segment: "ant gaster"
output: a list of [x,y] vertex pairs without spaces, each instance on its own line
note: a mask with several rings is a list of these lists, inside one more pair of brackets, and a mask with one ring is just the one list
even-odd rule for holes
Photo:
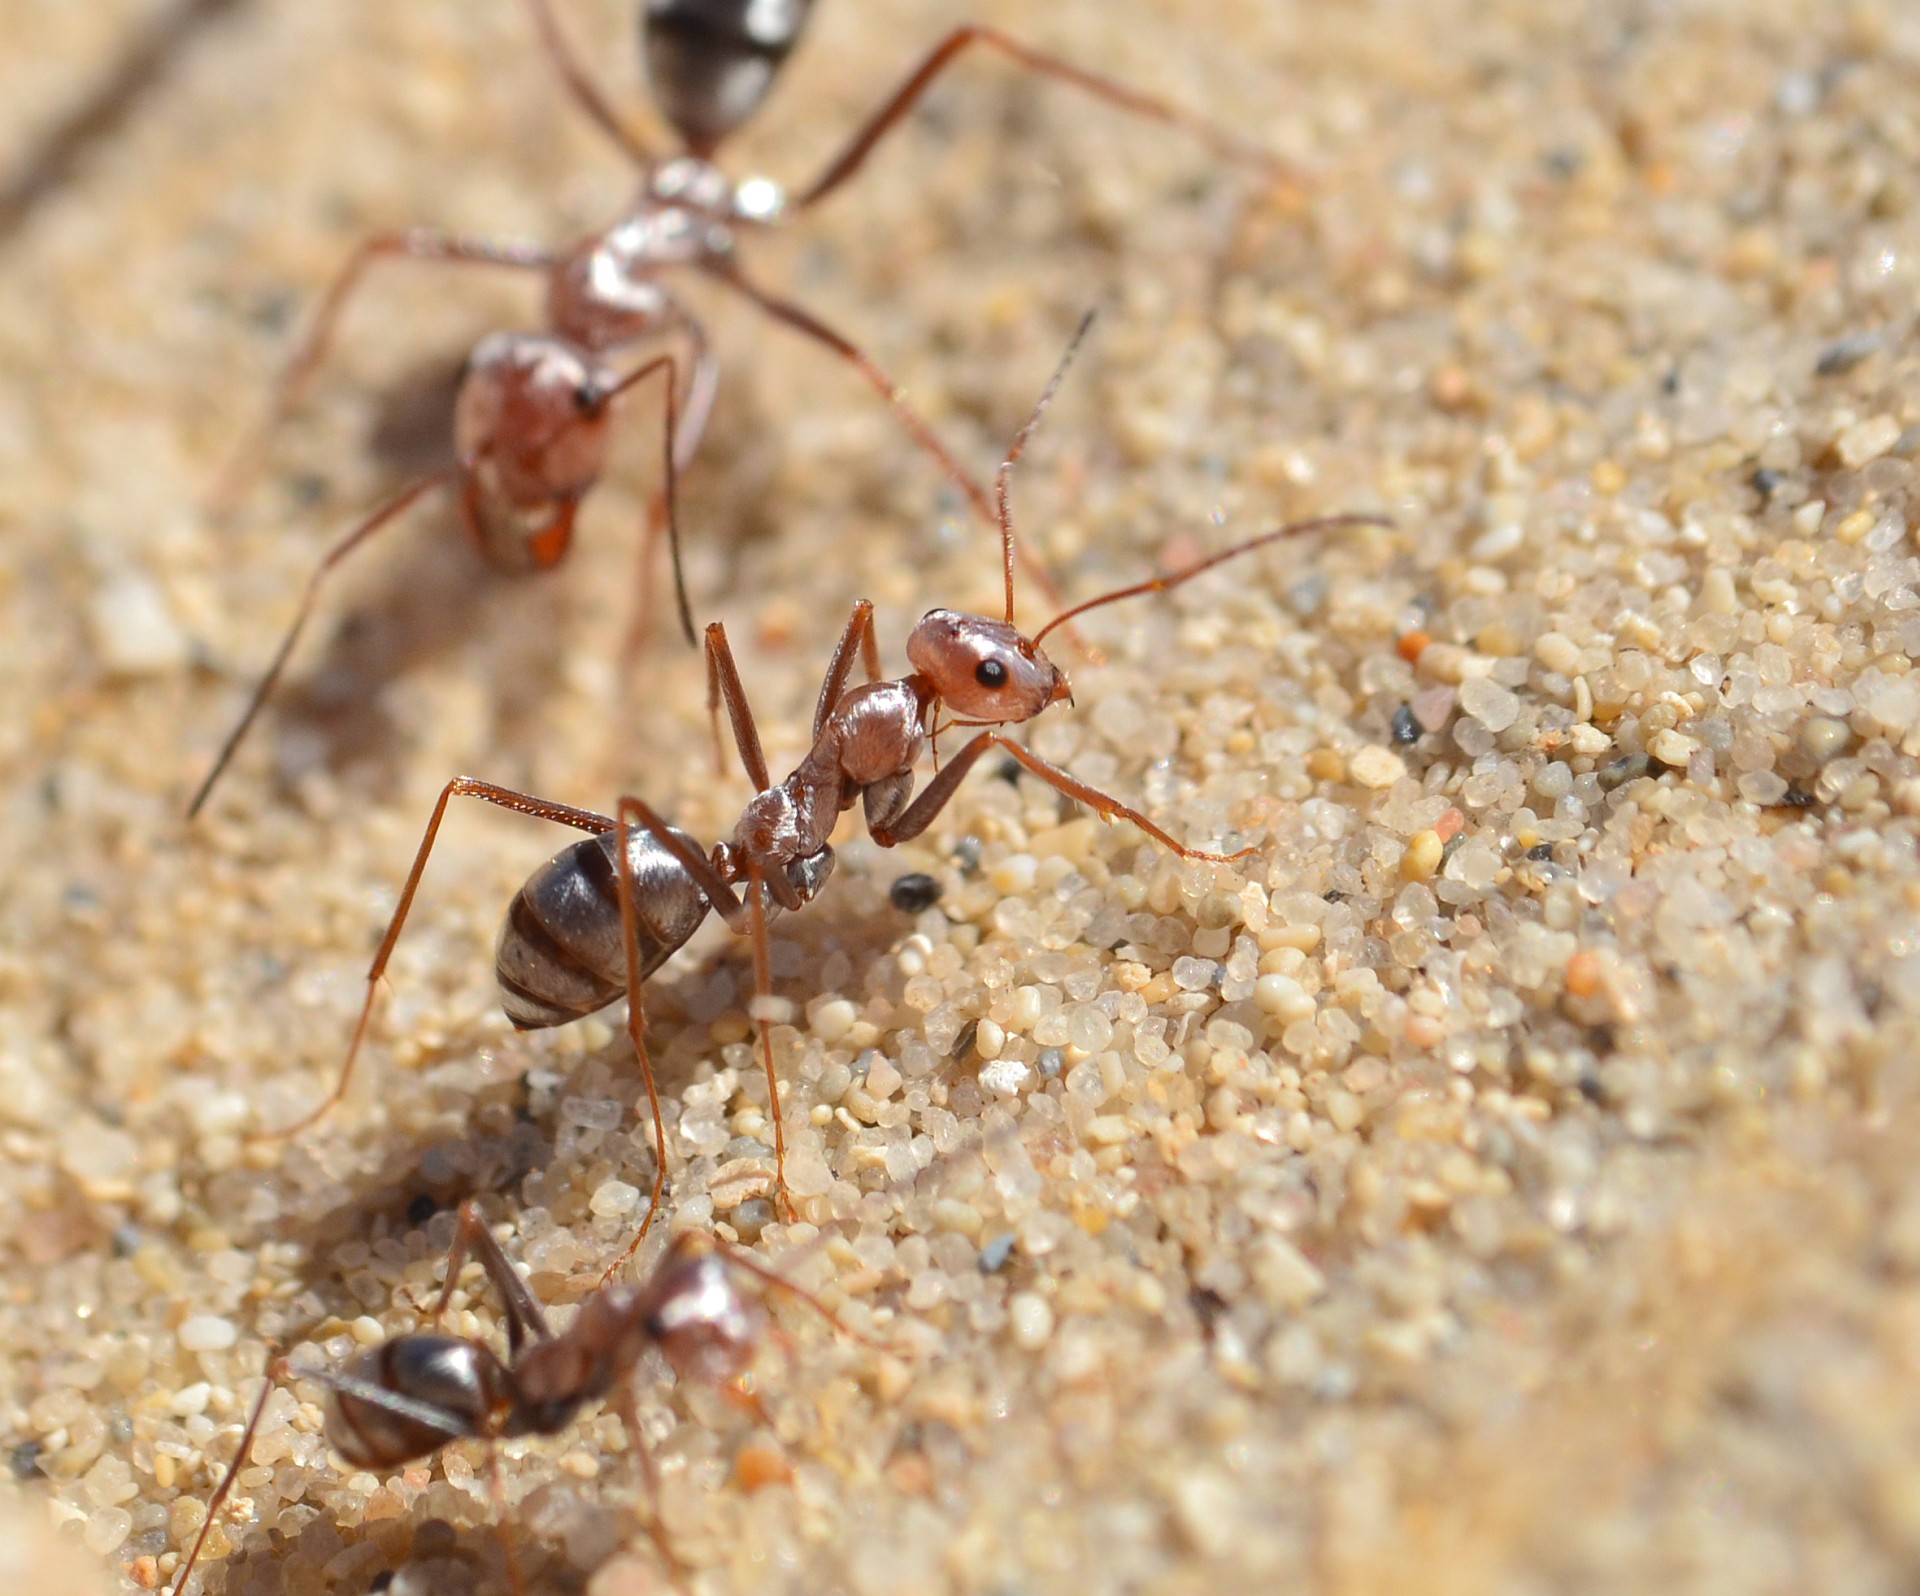
[[[573,97],[642,169],[642,185],[629,211],[605,229],[559,250],[416,228],[374,236],[361,245],[328,291],[308,336],[281,373],[265,416],[230,464],[213,496],[216,507],[231,507],[264,458],[267,440],[300,399],[354,290],[375,261],[405,258],[537,272],[545,278],[547,327],[536,333],[495,334],[481,341],[468,362],[455,408],[455,464],[401,490],[337,542],[316,567],[288,632],[187,809],[195,817],[275,685],[327,576],[343,559],[433,489],[453,487],[466,527],[490,562],[506,570],[546,570],[566,554],[579,504],[605,469],[608,404],[663,363],[668,371],[665,505],[655,499],[641,557],[641,596],[626,650],[631,658],[646,620],[654,533],[672,527],[673,476],[690,465],[710,418],[720,370],[703,327],[661,280],[672,268],[692,269],[740,293],[768,315],[846,360],[879,392],[916,443],[932,457],[990,525],[995,512],[983,491],[866,352],[804,308],[755,284],[738,262],[738,234],[779,224],[790,207],[782,188],[762,177],[733,181],[711,163],[723,141],[756,111],[808,22],[812,0],[647,0],[642,14],[646,62],[654,93],[683,150],[666,157],[627,128],[565,40],[548,0],[527,0],[544,45]],[[1275,174],[1274,158],[1207,121],[982,26],[950,32],[790,206],[804,212],[845,183],[948,65],[976,43],[1142,117],[1185,129],[1228,156]],[[684,391],[674,362],[652,362],[624,379],[606,362],[615,353],[663,336],[684,341],[690,369]],[[694,633],[675,541],[673,565],[679,620],[690,643]]]
[[[770,1095],[778,1194],[791,1212],[784,1171],[785,1146],[767,1005],[772,993],[767,924],[774,914],[812,902],[834,867],[830,837],[840,815],[859,802],[872,840],[889,848],[918,837],[949,802],[970,768],[992,747],[1106,820],[1126,819],[1181,858],[1224,863],[1246,856],[1188,847],[1138,811],[1033,754],[994,728],[1028,721],[1071,696],[1068,679],[1040,648],[1046,635],[1072,618],[1121,599],[1171,589],[1214,567],[1285,538],[1332,528],[1391,524],[1374,515],[1335,515],[1274,529],[1163,577],[1132,584],[1069,608],[1029,637],[1013,624],[1015,547],[1009,499],[1011,473],[1092,321],[1086,318],[995,475],[1006,611],[1001,619],[936,608],[924,615],[907,639],[908,675],[882,680],[870,601],[858,601],[830,661],[814,714],[811,750],[782,782],[773,783],[723,626],[706,629],[710,710],[725,701],[741,761],[756,790],[731,835],[708,852],[638,798],[622,797],[612,818],[470,778],[455,778],[441,792],[369,972],[367,994],[336,1086],[310,1114],[277,1135],[291,1135],[318,1119],[343,1097],[368,1030],[379,982],[402,929],[450,800],[464,796],[594,833],[548,859],[515,895],[496,942],[496,973],[508,1017],[523,1030],[579,1019],[626,993],[629,1025],[654,1118],[657,1163],[651,1204],[641,1235],[657,1210],[665,1180],[665,1136],[644,1038],[640,985],[715,911],[752,943],[757,997],[754,1013]],[[914,767],[931,740],[955,727],[978,730],[914,797]],[[865,664],[866,683],[848,686],[856,656]]]
[[[432,1324],[444,1317],[469,1256],[479,1263],[502,1300],[509,1346],[505,1361],[486,1342],[431,1330],[406,1333],[368,1349],[340,1372],[298,1367],[276,1358],[232,1460],[210,1499],[205,1519],[172,1591],[180,1596],[250,1448],[275,1378],[316,1378],[332,1390],[324,1431],[331,1447],[352,1467],[385,1472],[427,1457],[456,1440],[479,1439],[491,1443],[522,1436],[558,1434],[587,1403],[611,1396],[656,1506],[651,1530],[665,1557],[674,1560],[658,1519],[656,1480],[635,1404],[633,1374],[647,1350],[658,1350],[678,1377],[723,1388],[739,1381],[755,1358],[768,1326],[763,1306],[738,1287],[742,1273],[803,1301],[844,1332],[866,1342],[807,1291],[748,1256],[696,1230],[678,1233],[644,1283],[605,1285],[584,1300],[564,1332],[551,1332],[541,1308],[492,1235],[474,1202],[463,1203]],[[505,1543],[515,1590],[521,1588],[510,1541]]]

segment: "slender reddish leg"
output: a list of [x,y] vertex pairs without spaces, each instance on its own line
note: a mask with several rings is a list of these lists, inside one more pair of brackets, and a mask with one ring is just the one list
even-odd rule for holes
[[[661,528],[668,538],[677,610],[684,635],[690,644],[694,641],[694,623],[685,585],[677,506],[679,474],[685,469],[687,451],[679,435],[679,363],[671,353],[648,360],[624,376],[595,402],[597,410],[610,406],[658,371],[667,373],[663,434],[663,476],[661,489],[650,500],[640,551],[642,583],[637,612],[629,627],[628,647],[635,647],[643,637],[650,608],[650,574],[652,549]],[[699,362],[709,359],[703,340],[699,343],[692,383],[697,390],[700,382]],[[704,412],[697,417],[702,430],[706,420]],[[700,436],[696,431],[692,441],[696,447]]]
[[411,229],[373,236],[358,247],[327,292],[310,330],[277,379],[266,411],[222,470],[210,497],[210,511],[221,519],[236,507],[263,463],[269,439],[299,400],[310,377],[327,350],[341,314],[369,266],[379,259],[398,257],[523,270],[547,270],[555,263],[551,252],[534,244],[493,241],[448,234],[429,229]]
[[1133,114],[1185,130],[1230,159],[1252,165],[1279,177],[1285,170],[1270,152],[1205,118],[1102,75],[1085,70],[1064,59],[1033,48],[990,26],[967,25],[956,28],[938,43],[811,184],[799,192],[795,208],[804,210],[819,202],[853,176],[879,142],[897,126],[939,76],[971,45],[978,44],[1002,53],[1025,68],[1061,80]]
[[[996,518],[991,499],[908,402],[904,394],[885,371],[857,345],[799,305],[771,293],[748,280],[737,268],[725,269],[709,268],[710,273],[748,298],[772,318],[819,343],[848,362],[880,394],[917,445],[935,459],[949,479],[959,488],[980,518],[993,525]],[[1019,554],[1031,579],[1054,606],[1060,602],[1059,590],[1043,564],[1023,548]]]
[[989,748],[997,746],[1006,750],[1017,762],[1067,796],[1087,805],[1105,820],[1126,819],[1181,858],[1228,864],[1255,853],[1252,847],[1225,854],[1186,846],[1139,812],[1067,772],[1038,758],[1018,743],[995,731],[983,731],[971,740],[940,769],[908,807],[892,823],[872,827],[873,841],[888,848],[918,837],[946,805],[970,768]]
[[667,1152],[663,1118],[654,1072],[646,1043],[643,981],[638,952],[638,928],[630,850],[631,829],[627,817],[627,804],[624,799],[617,807],[616,830],[617,837],[616,886],[620,912],[627,991],[627,1026],[647,1097],[654,1130],[656,1170],[646,1215],[627,1247],[602,1275],[602,1287],[621,1270],[643,1242],[658,1213],[665,1189]]
[[534,818],[549,820],[595,835],[614,829],[615,822],[608,817],[472,778],[457,777],[447,783],[437,800],[392,917],[367,974],[368,990],[353,1033],[348,1052],[334,1087],[314,1109],[293,1124],[274,1131],[257,1133],[257,1139],[286,1139],[311,1126],[338,1104],[347,1092],[369,1026],[380,981],[404,925],[448,805],[453,797],[469,797]]
[[877,642],[872,625],[873,607],[869,600],[858,600],[831,657],[816,705],[812,734],[815,743],[819,740],[834,709],[845,691],[855,649],[860,649],[869,683],[880,679],[880,665]]
[[663,532],[668,537],[676,603],[683,633],[690,644],[694,641],[694,622],[686,590],[677,519],[677,481],[686,473],[703,439],[716,397],[719,367],[701,324],[689,317],[682,322],[691,350],[691,374],[683,406],[680,402],[677,368],[668,395],[666,458],[663,489],[648,500],[636,570],[636,598],[621,645],[622,676],[627,678],[650,632],[654,607],[653,570],[658,541]]
[[773,994],[763,878],[756,867],[749,865],[747,876],[747,903],[755,976],[756,1003],[753,1017],[760,1044],[770,1100],[769,1113],[774,1125],[777,1197],[789,1223],[799,1217],[787,1187],[784,1171],[785,1147],[782,1109],[772,1043],[772,1025],[765,1009]]
[[639,166],[650,165],[656,158],[645,142],[624,123],[559,27],[548,0],[526,0],[546,53],[573,98],[586,115]]
[[684,1567],[666,1537],[660,1506],[658,1476],[641,1424],[633,1380],[627,1379],[620,1382],[613,1399],[641,1472],[643,1484],[649,1501],[649,1534],[660,1554],[671,1568]]
[[205,1516],[169,1596],[182,1596],[196,1564],[241,1468],[245,1466],[266,1405],[275,1386],[287,1373],[287,1366],[270,1343],[268,1366],[264,1374],[262,1388],[241,1435],[235,1454],[208,1501]]
[[550,1340],[552,1334],[541,1307],[497,1243],[476,1202],[468,1198],[458,1209],[456,1234],[447,1255],[443,1285],[430,1315],[430,1324],[437,1329],[447,1309],[468,1258],[478,1261],[500,1296],[506,1314],[510,1357],[517,1357],[525,1342]]
[[708,272],[749,299],[770,317],[822,345],[851,364],[884,399],[916,443],[939,463],[946,475],[960,489],[984,520],[993,520],[992,504],[983,490],[912,407],[891,377],[861,348],[801,306],[756,285],[735,267],[711,266]]
[[[770,884],[750,865],[742,901],[706,858],[675,835],[660,816],[642,800],[630,796],[621,798],[617,810],[619,825],[636,823],[648,831],[683,865],[702,890],[712,908],[724,918],[731,929],[752,939],[757,996],[765,999],[772,995],[765,912],[765,893]],[[770,1093],[770,1112],[775,1134],[776,1185],[779,1201],[790,1218],[797,1214],[785,1185],[784,1168],[785,1145],[777,1077],[774,1066],[770,1025],[763,1015],[755,1015]],[[792,890],[783,878],[780,884]]]
[[443,469],[413,483],[370,514],[327,551],[308,579],[294,618],[239,719],[226,738],[214,762],[196,790],[185,814],[189,821],[195,819],[274,688],[305,625],[327,576],[348,556],[376,532],[392,522],[430,491],[456,481],[462,469],[457,466]]
[[498,1449],[491,1435],[484,1442],[494,1529],[502,1550],[513,1596],[525,1596],[526,1587],[516,1551],[507,1527],[507,1503],[504,1479],[500,1468]]
[[725,765],[719,739],[718,708],[724,699],[735,743],[744,769],[757,794],[773,785],[755,722],[722,622],[713,622],[706,628],[705,648],[708,671],[709,709],[715,745],[717,769]]

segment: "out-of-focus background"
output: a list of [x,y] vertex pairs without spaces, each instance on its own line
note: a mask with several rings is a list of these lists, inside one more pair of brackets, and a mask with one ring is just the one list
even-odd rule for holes
[[[1920,440],[1920,18],[1898,4],[1352,4],[823,0],[804,48],[726,165],[801,180],[947,26],[976,17],[1232,124],[1285,162],[1276,182],[982,54],[954,71],[857,184],[753,253],[756,270],[865,344],[976,472],[988,473],[1089,305],[1102,315],[1014,486],[1028,543],[1078,598],[1301,514],[1383,508],[1394,529],[1308,541],[1087,623],[1102,660],[1063,646],[1077,701],[1034,727],[1032,745],[1198,842],[1257,848],[1238,866],[1184,865],[984,763],[924,839],[889,856],[846,829],[835,883],[776,937],[780,1057],[801,1225],[767,1223],[765,1094],[747,1038],[745,950],[712,926],[648,989],[678,1223],[761,1244],[894,1355],[788,1309],[758,1371],[759,1414],[644,1371],[667,1564],[612,1415],[504,1449],[505,1528],[534,1591],[1531,1591],[1900,1592],[1920,1566],[1920,1201],[1913,1092],[1920,935],[1920,569],[1911,546]],[[449,818],[348,1105],[294,1144],[248,1140],[310,1106],[339,1062],[375,942],[440,785],[467,772],[594,808],[634,789],[702,838],[723,834],[746,789],[712,774],[699,658],[661,631],[628,682],[618,669],[658,415],[636,405],[567,564],[540,580],[489,576],[444,506],[426,506],[349,570],[201,825],[180,812],[331,538],[443,454],[452,378],[479,334],[536,320],[536,296],[509,278],[396,264],[371,284],[237,520],[214,526],[205,497],[332,274],[368,232],[410,223],[563,241],[616,216],[637,179],[568,102],[514,1],[14,0],[0,21],[0,743],[9,859],[0,881],[0,1433],[9,1514],[107,1591],[168,1586],[275,1340],[311,1367],[413,1327],[467,1195],[562,1322],[631,1233],[653,1161],[619,1017],[515,1037],[492,995],[491,935],[512,890],[563,838],[475,804]],[[846,368],[721,296],[694,291],[727,361],[719,415],[682,501],[697,615],[727,619],[776,769],[798,757],[825,653],[856,596],[875,599],[889,669],[920,610],[998,602],[992,541]],[[377,1478],[330,1461],[312,1382],[276,1397],[204,1564],[207,1591],[506,1590],[479,1451]],[[630,7],[556,0],[617,103],[645,121]],[[454,1326],[496,1335],[495,1306],[469,1281]],[[944,889],[917,915],[887,897],[910,869]]]

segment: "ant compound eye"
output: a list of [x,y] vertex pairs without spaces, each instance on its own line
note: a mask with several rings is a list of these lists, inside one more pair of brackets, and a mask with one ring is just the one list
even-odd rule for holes
[[980,661],[974,673],[976,682],[981,686],[990,689],[997,689],[1007,684],[1008,674],[1006,666],[999,660],[990,658]]

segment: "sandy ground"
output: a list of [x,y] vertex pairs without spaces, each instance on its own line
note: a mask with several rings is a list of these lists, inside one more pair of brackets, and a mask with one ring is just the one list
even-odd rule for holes
[[[887,856],[845,826],[836,881],[775,939],[783,1100],[802,1223],[768,1222],[766,1093],[746,1039],[744,949],[711,926],[648,989],[676,1224],[755,1243],[887,1352],[788,1306],[757,1370],[758,1413],[646,1369],[640,1409],[661,1470],[661,1553],[614,1415],[503,1449],[506,1533],[535,1592],[1909,1591],[1920,1568],[1920,862],[1919,561],[1920,16],[1898,4],[1311,4],[1073,0],[969,11],[1237,124],[1289,163],[1280,185],[983,58],[956,73],[858,185],[754,255],[758,270],[864,341],[976,470],[989,470],[1088,305],[1103,315],[1015,486],[1020,526],[1077,598],[1299,514],[1377,508],[1395,528],[1306,542],[1088,623],[1105,663],[1065,650],[1078,701],[1034,727],[1032,744],[1197,842],[1258,850],[1239,866],[1188,865],[984,766],[922,842]],[[328,539],[444,449],[449,375],[477,335],[536,315],[520,284],[400,266],[370,291],[236,523],[212,525],[205,494],[331,272],[367,231],[407,223],[564,240],[616,214],[634,175],[564,100],[511,0],[40,4],[0,16],[0,480],[0,756],[12,863],[0,892],[0,1416],[22,1582],[77,1589],[38,1556],[99,1563],[101,1591],[168,1586],[276,1342],[311,1368],[413,1327],[468,1195],[562,1322],[630,1234],[655,1162],[620,1015],[516,1037],[492,994],[491,935],[515,886],[561,839],[524,818],[456,808],[396,960],[361,1080],[344,1109],[292,1144],[249,1139],[311,1105],[338,1065],[376,941],[437,790],[462,771],[596,808],[631,788],[704,837],[727,827],[745,786],[711,775],[698,656],[659,636],[628,683],[616,668],[657,418],[638,406],[568,564],[538,581],[488,576],[443,508],[424,509],[337,585],[282,695],[198,827],[180,812]],[[921,609],[995,602],[990,540],[844,367],[709,294],[727,387],[684,503],[697,612],[729,621],[776,768],[798,757],[826,649],[856,595],[876,600],[890,668]],[[478,1449],[380,1478],[329,1458],[318,1383],[276,1395],[205,1564],[206,1591],[504,1591],[506,1568]],[[832,1],[731,168],[806,175],[958,10],[933,0]],[[625,6],[570,0],[564,13],[624,105],[642,104]],[[936,876],[939,905],[905,914],[886,891],[908,869]],[[478,1275],[454,1299],[460,1333],[498,1333]],[[117,72],[141,92],[72,121]]]

